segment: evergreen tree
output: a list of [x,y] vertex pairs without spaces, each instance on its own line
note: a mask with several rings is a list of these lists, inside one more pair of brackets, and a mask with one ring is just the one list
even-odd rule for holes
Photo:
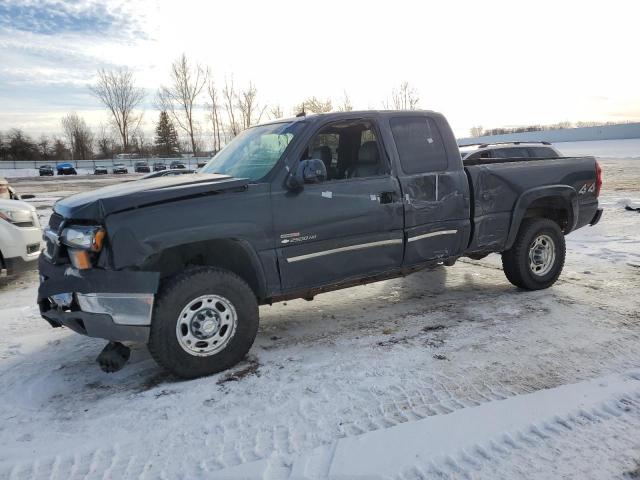
[[160,113],[159,120],[156,126],[155,133],[155,140],[156,152],[161,156],[172,156],[179,152],[179,146],[177,132],[166,111],[162,110]]

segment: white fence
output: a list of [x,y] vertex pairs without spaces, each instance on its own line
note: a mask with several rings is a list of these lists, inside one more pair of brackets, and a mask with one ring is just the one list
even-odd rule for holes
[[561,129],[520,133],[515,133],[487,136],[462,138],[458,139],[458,144],[461,145],[473,143],[482,143],[524,141],[574,142],[578,141],[611,140],[640,138],[640,123],[630,123],[632,124],[608,125],[590,127]]
[[149,158],[127,159],[78,160],[42,161],[39,160],[27,161],[11,161],[13,160],[4,161],[0,160],[0,170],[5,169],[36,169],[43,165],[50,165],[55,168],[56,165],[64,163],[71,163],[77,169],[92,169],[97,166],[102,166],[111,167],[116,163],[120,163],[132,168],[136,162],[147,162],[151,168],[154,163],[164,163],[168,168],[171,162],[178,161],[182,163],[188,168],[194,169],[210,160],[210,157],[190,157],[188,158]]

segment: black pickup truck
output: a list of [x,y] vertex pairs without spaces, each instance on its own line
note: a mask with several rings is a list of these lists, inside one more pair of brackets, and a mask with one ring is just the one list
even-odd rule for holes
[[440,264],[450,266],[461,256],[477,258],[499,251],[508,281],[523,289],[549,288],[560,275],[565,257],[565,234],[600,219],[598,200],[602,173],[594,157],[477,159],[465,167],[450,127],[443,115],[428,111],[364,111],[302,116],[251,127],[236,137],[197,174],[129,182],[71,196],[56,203],[45,237],[47,247],[39,263],[41,279],[38,296],[41,315],[54,327],[65,325],[78,333],[111,340],[98,359],[104,370],[121,368],[129,354],[122,341],[146,342],[156,362],[181,377],[195,377],[221,371],[239,362],[250,348],[258,330],[258,306],[293,298],[313,299],[315,294],[402,275]]

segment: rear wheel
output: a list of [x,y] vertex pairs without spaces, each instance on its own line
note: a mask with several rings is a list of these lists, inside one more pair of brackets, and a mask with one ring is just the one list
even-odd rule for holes
[[248,284],[235,274],[225,270],[204,267],[186,271],[168,280],[162,287],[156,299],[148,346],[153,357],[164,368],[183,378],[194,378],[219,372],[231,367],[240,361],[250,349],[257,333],[259,316],[256,297]]
[[554,284],[563,269],[566,249],[564,235],[557,223],[548,219],[534,218],[523,221],[512,248],[502,253],[503,269],[508,280],[514,285],[523,289],[534,290],[547,288]]

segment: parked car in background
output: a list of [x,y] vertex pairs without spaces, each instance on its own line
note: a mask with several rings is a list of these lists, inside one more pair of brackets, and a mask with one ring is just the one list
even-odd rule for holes
[[170,164],[170,169],[186,169],[186,165],[183,162],[179,161],[172,161]]
[[39,176],[52,176],[54,175],[54,171],[52,166],[47,164],[48,165],[43,165],[39,167]]
[[36,268],[42,245],[42,232],[35,207],[22,201],[3,198],[0,202],[0,277],[11,276],[22,271]]
[[108,174],[108,170],[106,166],[95,166],[94,169],[94,175],[104,175]]
[[167,168],[166,164],[162,162],[154,162],[153,165],[153,171],[156,172],[166,170]]
[[127,174],[128,170],[125,164],[121,163],[115,163],[112,170],[113,174]]
[[57,175],[77,175],[77,172],[73,164],[69,163],[62,163],[57,165],[56,164]]
[[564,156],[548,142],[517,142],[506,142],[484,143],[460,145],[459,149],[463,160],[465,164],[471,164],[475,161],[480,161],[484,162],[487,159],[491,159],[520,158],[518,159],[557,158]]
[[148,163],[144,161],[139,161],[141,162],[135,162],[134,167],[134,171],[137,173],[147,173],[152,172]]
[[138,180],[144,180],[146,179],[162,177],[179,175],[196,173],[196,170],[190,169],[167,169],[169,170],[164,170],[150,173],[139,178]]

